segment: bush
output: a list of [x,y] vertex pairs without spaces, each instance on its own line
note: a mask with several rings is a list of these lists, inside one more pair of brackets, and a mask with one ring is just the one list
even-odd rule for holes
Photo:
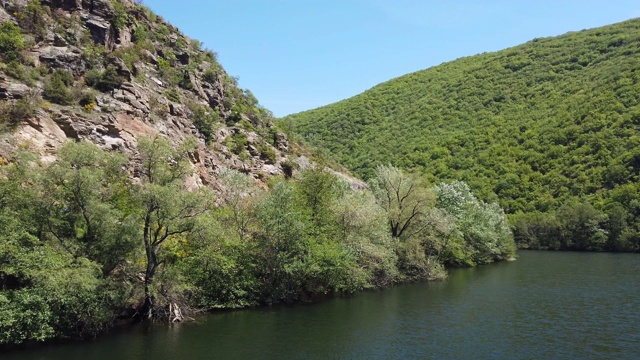
[[10,22],[6,22],[0,25],[0,56],[6,63],[20,59],[21,55],[21,51],[25,45],[19,28]]
[[45,37],[46,33],[46,16],[50,15],[50,7],[42,6],[39,0],[32,0],[18,13],[16,17],[20,26],[28,32],[33,34],[41,39]]
[[281,164],[283,172],[286,178],[292,178],[293,176],[294,171],[298,169],[299,167],[300,166],[296,163],[290,160],[286,160]]
[[273,147],[266,145],[262,145],[260,149],[261,157],[263,159],[268,163],[273,164],[276,162],[276,157],[277,157],[275,149]]
[[59,69],[58,69],[45,81],[44,90],[44,97],[52,102],[64,105],[72,104],[74,99],[72,94],[68,87],[73,83],[73,76],[69,72]]
[[173,101],[171,102],[181,103],[181,100],[180,95],[177,89],[175,88],[170,88],[165,92],[165,96],[166,96],[168,100]]
[[87,66],[92,69],[99,67],[103,64],[104,58],[105,60],[106,48],[102,45],[96,45],[91,43],[85,47],[83,51],[83,56],[87,62]]
[[232,145],[231,151],[236,154],[240,155],[246,148],[248,144],[248,140],[246,136],[242,133],[239,133],[239,132],[232,135],[233,144]]
[[129,20],[127,10],[124,4],[118,1],[113,1],[112,3],[114,7],[114,16],[111,21],[111,22],[116,29],[120,29],[124,28],[127,24]]
[[85,84],[92,87],[96,87],[100,80],[102,75],[101,71],[94,69],[92,69],[87,72],[84,77]]
[[4,68],[4,72],[8,75],[16,79],[24,81],[32,84],[31,78],[28,75],[24,66],[17,61],[12,61]]
[[38,105],[39,100],[37,96],[31,95],[23,98],[13,103],[5,103],[4,106],[0,107],[0,128],[6,125],[12,127],[25,120],[35,115],[35,111]]
[[83,93],[80,99],[79,104],[84,107],[86,111],[91,111],[96,107],[97,103],[96,96],[95,92],[94,92],[90,90]]
[[191,110],[194,114],[193,121],[194,125],[200,134],[202,134],[205,139],[205,143],[210,143],[213,138],[214,125],[219,121],[219,116],[216,111],[211,111],[204,107],[201,106]]
[[146,41],[149,37],[148,32],[145,26],[140,25],[139,24],[134,31],[133,36],[133,40],[135,44],[140,44]]
[[90,86],[95,88],[103,92],[107,92],[120,87],[125,80],[119,75],[114,67],[109,66],[105,70],[101,72],[97,70],[92,70],[88,71],[85,75],[85,83]]
[[182,79],[181,75],[172,64],[172,62],[168,60],[162,58],[158,58],[158,68],[162,79],[171,85],[178,85]]
[[210,84],[215,84],[218,78],[218,77],[219,72],[217,70],[213,65],[211,68],[206,71],[203,75],[203,81],[204,81]]

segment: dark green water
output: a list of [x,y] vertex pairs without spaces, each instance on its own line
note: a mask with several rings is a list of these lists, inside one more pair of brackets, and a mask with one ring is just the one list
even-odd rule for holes
[[565,253],[561,252],[521,252],[519,261],[452,271],[450,279],[445,282],[406,285],[377,292],[370,292],[314,304],[213,314],[200,319],[195,323],[166,326],[140,327],[88,343],[62,345],[1,355],[2,360],[25,359],[97,359],[426,359],[640,359],[640,254]]

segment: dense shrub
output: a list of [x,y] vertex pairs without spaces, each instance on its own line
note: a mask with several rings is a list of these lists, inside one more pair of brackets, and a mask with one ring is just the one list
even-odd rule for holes
[[85,75],[85,83],[103,92],[108,92],[120,87],[125,80],[120,76],[115,68],[109,65],[104,71],[100,71],[95,69],[88,71]]
[[58,69],[45,80],[43,95],[45,99],[49,100],[52,102],[63,105],[68,105],[73,103],[75,99],[69,87],[69,86],[73,84],[73,75],[67,71]]
[[209,108],[201,106],[194,106],[192,110],[193,116],[193,121],[194,125],[198,131],[204,138],[206,143],[210,143],[213,138],[213,133],[216,125],[219,121],[219,114],[215,111]]
[[11,22],[8,21],[0,24],[0,56],[4,62],[11,62],[20,59],[22,50],[24,49],[24,43],[20,29]]

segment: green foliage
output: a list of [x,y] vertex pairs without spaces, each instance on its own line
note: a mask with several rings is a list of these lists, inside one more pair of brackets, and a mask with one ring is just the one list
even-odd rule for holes
[[443,256],[448,263],[459,265],[479,264],[508,259],[515,256],[515,245],[508,221],[502,209],[496,203],[488,204],[478,200],[471,192],[467,184],[459,181],[455,181],[450,184],[442,183],[435,187],[436,199],[436,206],[452,216],[455,224],[455,232],[453,236],[459,240],[453,239],[454,248]]
[[83,93],[79,101],[79,104],[86,107],[91,105],[95,106],[97,101],[95,92],[91,90],[88,90]]
[[46,17],[51,15],[49,7],[43,6],[39,0],[30,0],[16,15],[19,26],[27,32],[36,36],[40,39],[44,38],[46,34]]
[[148,30],[145,25],[138,25],[135,29],[133,35],[133,40],[135,44],[141,44],[145,42],[149,39],[149,35]]
[[324,232],[324,228],[330,225],[332,220],[332,213],[331,209],[332,201],[337,198],[341,191],[341,185],[335,175],[329,173],[319,168],[313,168],[311,169],[306,169],[300,173],[299,180],[296,184],[296,188],[303,204],[305,208],[309,210],[308,214],[315,226],[319,231]]
[[299,168],[298,164],[290,160],[287,160],[281,163],[281,164],[283,171],[284,174],[286,178],[292,178],[295,170]]
[[231,143],[231,151],[234,153],[238,155],[245,151],[248,144],[248,140],[245,134],[241,132],[235,132],[231,137],[232,142]]
[[216,66],[212,66],[212,67],[205,71],[203,75],[203,81],[204,81],[212,85],[216,83],[218,81],[218,77],[220,73],[221,69],[220,69]]
[[114,15],[111,20],[111,24],[117,29],[122,29],[126,26],[129,21],[127,10],[125,5],[119,1],[114,1],[112,2],[114,10]]
[[104,71],[100,71],[95,69],[88,71],[85,75],[85,83],[90,86],[95,88],[103,92],[108,92],[120,87],[125,80],[120,76],[115,68],[109,65]]
[[174,87],[167,89],[165,92],[165,96],[166,96],[168,100],[173,101],[171,102],[181,103],[181,99],[180,94],[177,88],[172,88]]
[[6,63],[21,59],[21,52],[25,47],[21,32],[19,28],[9,21],[0,24],[0,56]]
[[6,102],[0,106],[0,133],[3,132],[3,127],[7,128],[11,128],[35,115],[36,109],[39,107],[41,100],[37,95],[29,94],[28,95],[14,102]]
[[73,76],[70,72],[60,69],[56,69],[52,75],[45,81],[43,94],[44,98],[58,104],[65,105],[71,105],[75,100],[71,90],[67,87],[73,84]]
[[120,187],[110,171],[112,158],[108,158],[92,144],[66,144],[61,151],[59,160],[46,168],[34,167],[32,157],[17,156],[12,164],[3,166],[0,187],[0,287],[0,344],[17,344],[29,341],[41,341],[52,338],[78,338],[96,335],[105,329],[113,318],[115,309],[122,305],[122,299],[126,297],[127,287],[123,285],[117,287],[106,277],[130,252],[132,243],[127,244],[128,234],[123,217],[113,218],[118,211],[114,197]]
[[211,207],[213,196],[204,188],[197,191],[186,191],[183,186],[184,179],[190,174],[189,153],[193,149],[194,143],[186,142],[176,149],[165,139],[157,136],[153,138],[140,138],[138,144],[141,160],[140,168],[141,182],[136,191],[135,200],[137,204],[139,221],[142,225],[142,238],[146,256],[144,278],[144,305],[141,311],[148,317],[155,316],[160,307],[158,301],[171,302],[174,296],[180,296],[161,289],[169,287],[168,281],[161,282],[160,287],[153,282],[163,263],[168,262],[171,256],[164,252],[165,246],[178,237],[186,235],[194,229],[200,216]]
[[193,120],[194,125],[198,131],[204,138],[206,143],[209,144],[213,138],[213,134],[217,124],[219,123],[220,119],[219,113],[207,107],[203,106],[191,106],[191,110],[193,114]]
[[616,200],[615,191],[628,184],[636,184],[640,179],[639,165],[640,142],[636,132],[640,119],[640,79],[635,71],[639,64],[640,19],[629,21],[601,28],[576,32],[553,38],[537,39],[515,48],[463,58],[386,82],[352,98],[321,108],[293,115],[279,121],[283,126],[301,134],[313,145],[330,150],[339,162],[363,178],[374,177],[376,164],[387,163],[422,175],[431,182],[458,180],[467,182],[481,200],[499,203],[508,214],[554,213],[567,201],[587,202],[606,215],[616,205],[622,206],[631,217],[626,222],[628,232],[634,233],[639,214],[624,200]]
[[89,68],[93,70],[90,71],[98,71],[97,68],[101,67],[105,59],[106,53],[106,48],[102,45],[97,45],[92,42],[83,48],[83,56],[85,59]]
[[173,60],[169,60],[162,58],[158,58],[157,62],[157,66],[161,76],[161,78],[171,85],[178,85],[182,79],[181,74],[172,62],[175,61],[175,56],[173,53],[169,53],[173,56]]
[[259,147],[260,155],[262,159],[264,159],[267,163],[274,164],[275,164],[277,159],[277,155],[275,149],[268,145],[264,145],[264,144],[260,146]]
[[5,68],[3,69],[6,74],[15,78],[23,82],[27,85],[31,87],[35,85],[35,81],[39,76],[37,70],[33,68],[30,69],[18,62],[19,61],[14,60],[7,64]]

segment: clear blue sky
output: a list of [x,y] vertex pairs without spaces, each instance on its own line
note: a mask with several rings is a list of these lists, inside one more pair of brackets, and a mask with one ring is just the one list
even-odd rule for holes
[[218,53],[218,59],[230,75],[239,77],[241,87],[250,89],[262,104],[279,116],[315,108],[353,96],[384,81],[461,57],[508,48],[535,38],[559,35],[567,32],[602,26],[640,16],[640,0],[630,0],[406,0],[145,0],[145,4],[190,37],[202,41],[205,47]]

